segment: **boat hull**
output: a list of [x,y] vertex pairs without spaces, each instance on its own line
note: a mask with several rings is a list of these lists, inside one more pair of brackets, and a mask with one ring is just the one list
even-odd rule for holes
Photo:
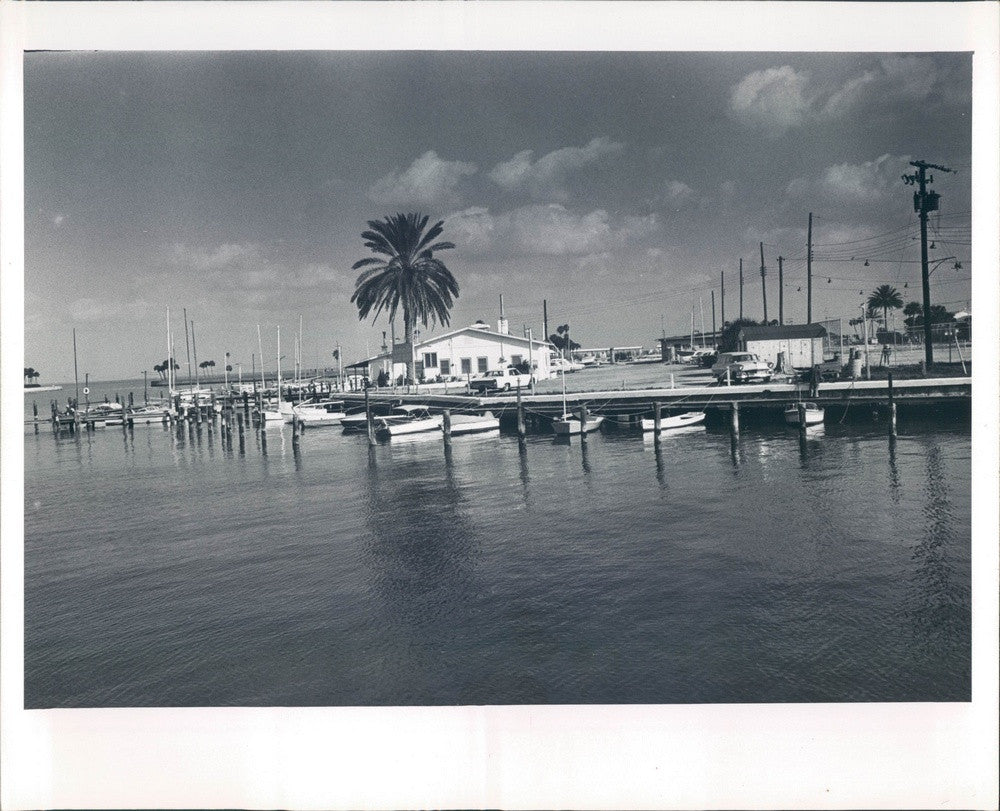
[[376,434],[392,437],[432,431],[441,430],[443,417],[439,416],[388,422],[385,418],[379,420],[376,426]]
[[[705,412],[688,412],[683,414],[667,417],[662,417],[660,426],[661,430],[667,430],[676,429],[699,424],[704,422],[705,416]],[[655,420],[645,418],[641,420],[641,426],[643,431],[655,431]]]
[[[805,426],[817,425],[823,423],[825,415],[824,409],[814,407],[805,409]],[[800,426],[800,417],[797,405],[784,410],[784,416],[786,424]]]
[[499,430],[499,419],[495,417],[489,412],[483,415],[452,415],[451,420],[451,435],[457,435],[475,433]]
[[604,420],[604,416],[592,416],[588,417],[585,432],[579,419],[565,414],[562,418],[553,420],[553,429],[556,434],[561,436],[578,435],[585,433],[590,433],[599,429]]

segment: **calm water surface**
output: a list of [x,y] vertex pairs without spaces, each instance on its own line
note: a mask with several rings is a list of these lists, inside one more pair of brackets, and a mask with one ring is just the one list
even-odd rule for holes
[[118,428],[57,440],[47,428],[25,434],[26,706],[31,707],[880,701],[953,701],[970,699],[970,442],[968,419],[946,427],[905,421],[892,448],[881,426],[831,425],[801,445],[796,432],[779,426],[744,431],[735,450],[726,432],[694,428],[655,443],[637,433],[611,432],[561,444],[547,435],[456,437],[449,453],[438,437],[416,437],[374,447],[335,428],[311,428],[296,451],[288,429],[269,429],[266,456],[255,436],[228,446],[211,429]]

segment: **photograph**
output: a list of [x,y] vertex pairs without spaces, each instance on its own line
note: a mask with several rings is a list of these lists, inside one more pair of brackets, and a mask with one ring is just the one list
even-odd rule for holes
[[[396,717],[407,742],[426,740],[407,726],[416,718],[492,719],[485,728],[591,724],[615,711],[624,727],[672,712],[719,718],[767,706],[788,718],[832,711],[856,718],[954,711],[965,723],[977,697],[975,572],[995,578],[996,247],[995,203],[995,157],[976,148],[982,89],[975,48],[614,47],[301,47],[188,47],[167,39],[161,47],[25,47],[17,53],[20,83],[19,280],[4,266],[4,297],[18,312],[16,338],[4,305],[4,571],[17,570],[17,634],[5,642],[4,699],[27,724],[186,717],[348,719],[362,749]],[[519,794],[320,794],[331,807],[526,807],[558,796],[522,777]],[[587,795],[565,807],[707,807],[700,790]],[[922,797],[929,806],[991,796],[976,780],[953,778],[958,794]],[[222,801],[244,808],[303,801],[267,793]],[[21,427],[14,398],[16,350],[23,358]],[[731,806],[759,795],[721,794]]]

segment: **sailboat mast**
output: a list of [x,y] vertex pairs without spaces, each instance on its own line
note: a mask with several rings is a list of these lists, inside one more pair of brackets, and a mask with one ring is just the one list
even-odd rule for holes
[[264,366],[264,355],[262,349],[261,329],[259,323],[257,327],[258,347],[260,356],[262,360],[261,371],[261,383],[262,395],[265,388],[266,388]]
[[277,349],[276,356],[277,378],[276,385],[279,403],[281,396],[281,366],[280,362],[281,358],[280,351],[280,324],[277,327]]
[[704,315],[703,300],[700,296],[699,300],[699,304],[701,321],[701,345],[704,350],[705,344],[705,337],[704,339],[705,328]]

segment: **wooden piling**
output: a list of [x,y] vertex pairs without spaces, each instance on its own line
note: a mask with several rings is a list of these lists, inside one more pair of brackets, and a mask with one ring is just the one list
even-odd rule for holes
[[739,401],[733,401],[731,408],[730,433],[734,436],[738,436],[740,431],[739,412]]
[[586,406],[581,406],[578,413],[581,427],[581,439],[586,439],[587,415],[587,411]]
[[797,408],[799,421],[799,428],[800,434],[804,436],[807,428],[806,417],[806,408],[805,404],[801,402],[797,404]]
[[445,409],[443,412],[443,419],[442,424],[444,443],[450,446],[452,442],[452,437],[451,414],[450,409]]
[[200,426],[202,421],[202,415],[200,403],[198,394],[196,392],[194,395],[194,401],[195,421],[198,426]]
[[365,388],[364,392],[365,402],[366,421],[367,433],[369,445],[375,446],[376,442],[373,415],[371,409],[369,389]]
[[890,370],[887,375],[888,391],[890,418],[890,436],[894,438],[897,436],[897,415],[896,404],[894,400],[893,375]]
[[661,432],[662,426],[661,403],[657,401],[653,403],[654,417],[653,415],[654,425],[654,435],[658,437]]
[[523,438],[526,433],[524,410],[520,382],[518,382],[517,389],[517,432],[518,436]]

